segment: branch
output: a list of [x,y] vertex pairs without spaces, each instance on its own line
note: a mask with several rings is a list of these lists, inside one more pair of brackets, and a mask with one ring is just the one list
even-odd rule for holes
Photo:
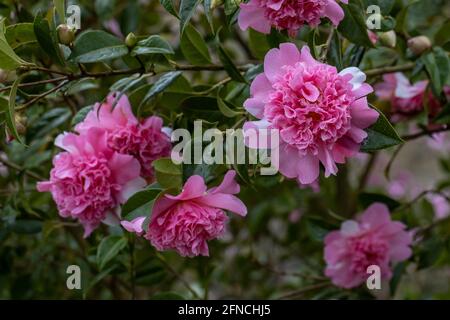
[[363,72],[368,76],[366,77],[373,77],[381,75],[388,73],[391,73],[403,71],[407,71],[412,69],[416,66],[415,65],[414,63],[407,63],[407,64],[395,66],[384,67],[367,70]]
[[304,287],[304,288],[301,289],[282,296],[277,299],[280,300],[289,299],[293,298],[304,295],[304,294],[310,292],[308,291],[313,291],[327,287],[331,285],[331,283],[327,281],[328,282],[323,282]]
[[424,130],[420,132],[414,134],[406,135],[402,137],[403,140],[408,141],[416,139],[425,136],[429,135],[428,136],[438,133],[450,131],[450,125],[449,127],[445,126],[437,129],[429,130]]
[[[63,76],[65,77],[61,77],[43,80],[33,82],[23,83],[19,84],[19,88],[31,87],[44,84],[53,83],[65,80],[67,80],[67,76]],[[2,92],[10,90],[12,87],[13,86],[8,86],[6,87],[0,88],[0,92]]]
[[4,164],[6,166],[12,169],[17,171],[22,172],[30,177],[31,177],[39,181],[45,181],[46,179],[40,176],[40,175],[26,169],[8,160],[1,157],[0,158],[0,162]]
[[49,90],[39,95],[28,101],[22,105],[15,108],[15,110],[19,111],[25,109],[30,106],[49,95],[50,94],[60,89],[61,88],[69,82],[69,80],[66,80]]
[[326,61],[327,56],[331,43],[332,40],[334,35],[335,29],[333,28],[332,27],[329,33],[328,37],[324,46],[322,50],[321,56],[320,56],[319,60],[323,62]]

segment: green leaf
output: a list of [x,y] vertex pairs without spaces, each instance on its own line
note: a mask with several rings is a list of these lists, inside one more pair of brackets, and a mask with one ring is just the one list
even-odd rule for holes
[[342,7],[344,11],[345,15],[344,19],[340,23],[338,29],[342,35],[352,42],[356,44],[368,47],[373,47],[373,45],[369,38],[364,16],[364,9],[361,4],[358,0],[350,0],[348,5],[343,4]]
[[205,10],[205,15],[207,19],[210,26],[212,32],[214,33],[214,28],[213,17],[211,8],[212,2],[212,0],[204,0],[203,2],[204,12]]
[[71,124],[73,126],[74,126],[81,122],[85,119],[87,115],[93,108],[93,106],[86,106],[79,110],[72,119]]
[[235,14],[239,7],[239,5],[241,1],[233,0],[224,0],[224,9],[226,16],[230,16]]
[[164,39],[158,35],[152,35],[146,39],[139,41],[133,49],[131,53],[132,56],[148,54],[174,54],[174,51],[168,42]]
[[6,31],[4,23],[5,23],[5,18],[0,20],[0,69],[7,70],[13,70],[17,68],[22,65],[27,64],[26,62],[16,55],[14,51],[8,43],[5,34]]
[[179,18],[179,17],[174,7],[172,0],[160,0],[161,5],[171,14],[176,17]]
[[450,59],[447,54],[446,51],[439,47],[434,47],[433,51],[423,56],[422,60],[424,63],[426,69],[431,81],[431,86],[435,95],[436,96],[440,96],[444,86],[447,82],[450,71]]
[[343,59],[342,47],[341,42],[339,38],[339,34],[337,30],[336,30],[331,42],[327,57],[328,61],[329,64],[336,66],[337,70],[341,70],[344,68]]
[[391,211],[395,210],[396,208],[400,207],[401,203],[387,196],[382,194],[372,193],[361,193],[358,197],[358,199],[361,204],[364,208],[366,208],[375,203],[382,203],[386,204]]
[[249,32],[249,47],[254,56],[259,59],[263,60],[266,54],[270,49],[270,48],[269,44],[267,40],[267,36],[252,29],[250,29]]
[[54,7],[55,7],[60,19],[60,21],[65,21],[65,0],[53,0]]
[[229,118],[233,118],[241,114],[241,113],[235,111],[231,109],[229,105],[230,105],[227,101],[223,100],[219,97],[217,97],[217,104],[219,109],[224,116]]
[[18,77],[14,82],[11,88],[9,97],[8,106],[8,111],[6,114],[6,122],[7,126],[11,133],[14,137],[19,143],[24,144],[17,130],[15,122],[15,106],[17,91],[19,85],[22,79],[22,77]]
[[388,15],[391,11],[393,8],[395,4],[395,0],[363,0],[364,4],[364,8],[366,8],[370,6],[371,5],[376,5],[381,8],[381,13],[384,15]]
[[99,245],[97,250],[97,254],[96,258],[99,269],[102,270],[106,265],[110,261],[116,257],[120,252],[122,250],[126,247],[127,243],[127,239],[120,236],[116,236],[112,235],[102,239],[101,243]]
[[215,40],[217,51],[218,56],[224,67],[229,76],[234,80],[240,82],[247,83],[246,79],[244,78],[238,69],[234,64],[232,60],[227,53],[220,43],[220,38],[219,40],[218,32]]
[[379,117],[376,123],[367,129],[368,136],[361,146],[361,151],[366,152],[370,152],[387,148],[397,145],[401,144],[404,142],[384,115],[384,114],[372,106],[379,113]]
[[186,27],[193,15],[196,9],[196,8],[201,1],[202,0],[181,0],[180,5],[179,15],[180,19],[180,34],[182,35]]
[[11,230],[14,232],[18,234],[33,234],[38,233],[42,231],[42,222],[37,220],[28,220],[22,219],[24,220],[16,220],[11,226]]
[[190,25],[187,25],[185,31],[181,37],[180,46],[181,50],[187,61],[188,61],[192,64],[199,65],[211,64],[211,58],[209,53],[208,48],[203,38],[200,34],[195,28]]
[[116,269],[118,268],[118,264],[115,264],[97,274],[96,275],[89,283],[83,291],[83,298],[86,299],[87,295],[92,288],[102,280],[110,274]]
[[5,34],[7,42],[9,43],[12,49],[16,49],[21,47],[21,46],[29,44],[36,43],[37,41],[34,31],[34,27],[33,23],[18,23],[20,24],[11,25],[6,27],[6,32]]
[[181,71],[172,71],[174,72],[169,72],[160,77],[153,85],[147,93],[141,103],[141,105],[143,105],[152,98],[163,91],[175,81],[182,73]]
[[161,186],[166,189],[172,189],[181,190],[183,181],[183,173],[182,166],[174,163],[172,161],[170,158],[161,158],[153,162],[154,170],[155,168],[156,179]]
[[150,188],[145,190],[139,191],[132,195],[122,207],[122,216],[124,216],[126,220],[132,220],[137,217],[142,216],[147,216],[150,214],[152,205],[154,201],[161,193],[162,189],[158,188]]
[[35,35],[38,42],[43,51],[56,63],[63,65],[64,63],[58,41],[57,37],[56,32],[51,26],[49,21],[45,19],[43,15],[39,14],[35,18],[33,26]]
[[70,59],[77,63],[90,63],[99,62],[121,57],[128,54],[128,48],[121,40],[106,32],[97,30],[87,30],[79,35],[75,41],[73,50],[69,58]]

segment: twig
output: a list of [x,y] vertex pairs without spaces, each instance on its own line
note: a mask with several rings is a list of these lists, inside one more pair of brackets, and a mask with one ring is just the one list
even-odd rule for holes
[[1,157],[0,158],[0,162],[4,164],[6,166],[17,171],[22,172],[30,177],[31,177],[39,181],[44,181],[47,180],[38,174],[28,170],[28,169],[23,168],[20,166],[8,160]]
[[23,105],[16,107],[16,110],[19,111],[25,109],[30,106],[54,92],[55,92],[61,88],[69,82],[69,80],[65,80],[53,88],[37,96],[23,104]]
[[324,46],[322,49],[322,51],[319,59],[323,62],[326,61],[327,56],[335,31],[336,30],[332,27],[330,30],[328,37]]
[[415,65],[414,63],[407,63],[407,64],[395,66],[391,66],[378,68],[366,70],[364,72],[368,77],[372,77],[382,75],[388,73],[398,72],[403,71],[407,71],[412,69],[416,66]]
[[423,136],[430,135],[443,132],[450,131],[450,126],[448,127],[442,127],[437,129],[429,130],[424,130],[420,132],[414,134],[408,135],[403,136],[402,139],[406,141],[414,140]]
[[[44,84],[53,83],[65,80],[67,80],[67,77],[65,76],[63,77],[61,77],[43,80],[33,82],[23,83],[19,84],[19,88],[31,87]],[[12,87],[13,86],[8,86],[6,87],[0,88],[0,92],[2,92],[10,90]]]
[[397,147],[389,161],[385,168],[384,172],[385,178],[389,180],[390,178],[390,174],[391,168],[395,160],[405,144],[401,144],[401,145]]

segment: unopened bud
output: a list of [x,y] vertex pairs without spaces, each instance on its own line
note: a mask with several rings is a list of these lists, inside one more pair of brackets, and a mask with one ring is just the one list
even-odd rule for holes
[[17,132],[22,135],[26,133],[26,118],[21,116],[17,114],[15,116],[15,121]]
[[391,31],[384,32],[379,35],[379,39],[382,44],[387,47],[394,48],[396,45],[396,40],[397,40],[395,31],[391,30]]
[[130,48],[131,48],[135,46],[137,42],[137,38],[135,34],[131,32],[131,33],[128,34],[125,40],[125,44]]
[[432,44],[428,37],[424,36],[418,36],[408,40],[408,48],[416,55],[420,55],[424,52],[431,48]]
[[8,77],[8,72],[2,69],[0,69],[0,83],[3,83],[7,81]]
[[66,24],[62,24],[57,27],[57,30],[59,41],[61,44],[68,45],[72,43],[75,39],[75,31],[67,25]]
[[213,9],[214,9],[222,5],[224,1],[222,0],[212,0],[211,3],[210,8]]

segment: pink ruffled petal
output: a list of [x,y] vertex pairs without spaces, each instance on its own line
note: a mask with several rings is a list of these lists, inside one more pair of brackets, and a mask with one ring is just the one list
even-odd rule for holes
[[212,194],[208,194],[196,200],[196,202],[216,208],[228,210],[244,217],[247,213],[247,209],[244,203],[240,199],[233,195],[220,193],[216,193]]
[[326,6],[324,11],[324,15],[329,18],[332,22],[334,26],[337,26],[344,17],[344,12],[343,10],[335,0],[328,0],[328,2]]
[[265,34],[269,34],[271,30],[271,26],[270,22],[266,19],[265,14],[265,9],[260,7],[256,4],[254,0],[247,3],[240,3],[240,12],[238,18],[238,22],[239,26],[242,30],[246,30],[250,27],[257,31]]
[[277,77],[281,75],[283,71],[282,66],[295,65],[300,59],[300,54],[298,48],[292,43],[281,43],[279,49],[275,48],[270,50],[266,55],[264,61],[264,72],[268,80],[272,83],[276,82]]

